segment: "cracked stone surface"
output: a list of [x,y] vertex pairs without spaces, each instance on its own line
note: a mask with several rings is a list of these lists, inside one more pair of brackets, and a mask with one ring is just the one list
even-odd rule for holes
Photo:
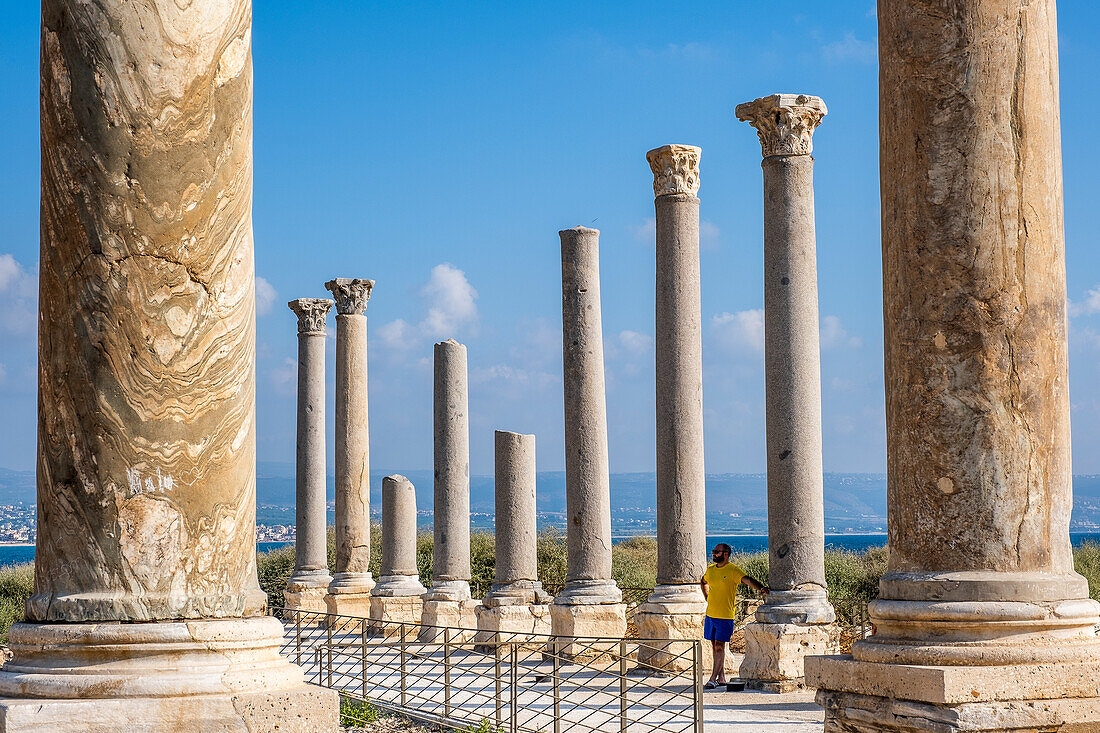
[[265,598],[258,585],[255,560],[254,283],[251,214],[252,158],[252,81],[249,2],[150,3],[87,7],[65,0],[43,3],[41,87],[42,182],[39,395],[39,527],[35,593],[28,604],[28,619],[44,621],[146,620],[262,614]]

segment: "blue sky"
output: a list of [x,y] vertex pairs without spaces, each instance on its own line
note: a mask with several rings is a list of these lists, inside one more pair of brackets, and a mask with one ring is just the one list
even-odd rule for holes
[[[733,117],[734,104],[777,91],[820,95],[830,111],[815,136],[825,462],[828,471],[884,471],[885,461],[878,181],[876,23],[870,0],[800,5],[801,13],[778,12],[772,3],[292,3],[267,0],[254,8],[255,134],[255,234],[258,281],[258,451],[260,460],[293,461],[296,321],[284,303],[291,298],[327,295],[322,284],[333,277],[368,277],[378,281],[369,307],[371,462],[376,469],[411,470],[431,467],[431,343],[452,336],[469,345],[472,472],[492,473],[492,429],[537,433],[539,469],[563,468],[559,230],[579,224],[599,227],[612,471],[646,471],[654,469],[653,354],[654,265],[652,187],[645,151],[670,142],[701,146],[702,254],[707,469],[712,472],[755,472],[764,470],[760,150],[753,130]],[[35,432],[35,307],[38,252],[38,4],[9,3],[0,40],[0,406],[6,414],[0,442],[0,467],[33,468]],[[1100,473],[1100,255],[1092,217],[1097,154],[1092,127],[1100,8],[1085,0],[1059,3],[1068,278],[1071,303],[1071,385],[1075,473]],[[329,342],[330,401],[334,350]]]

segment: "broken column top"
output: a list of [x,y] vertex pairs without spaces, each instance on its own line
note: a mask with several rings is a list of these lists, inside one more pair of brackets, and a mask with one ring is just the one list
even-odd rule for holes
[[646,156],[654,176],[654,197],[671,194],[697,195],[700,186],[699,169],[701,149],[694,146],[675,144],[670,144],[649,151]]
[[564,229],[559,231],[559,235],[571,233],[585,234],[592,235],[592,234],[599,235],[599,230],[592,228],[579,225],[569,229]]
[[366,309],[375,281],[367,279],[351,278],[336,278],[325,283],[325,287],[333,294],[338,314],[343,315],[361,315]]
[[775,156],[808,155],[812,154],[812,134],[828,111],[824,101],[814,95],[774,94],[737,105],[735,113],[739,120],[749,122],[757,131],[761,144],[763,157]]
[[288,306],[298,317],[298,332],[312,334],[325,333],[327,315],[334,304],[334,300],[313,298],[302,298],[287,302]]

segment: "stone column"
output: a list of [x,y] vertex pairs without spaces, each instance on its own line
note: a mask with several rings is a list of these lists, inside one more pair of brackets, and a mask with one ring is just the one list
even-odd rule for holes
[[498,631],[513,634],[550,634],[548,596],[543,590],[537,574],[537,544],[535,436],[495,430],[495,529],[496,543],[494,584],[477,609],[477,625],[485,640]]
[[296,474],[296,525],[295,566],[284,593],[284,605],[287,610],[315,613],[327,613],[325,597],[329,583],[333,580],[328,568],[327,541],[325,414],[326,393],[325,376],[325,347],[327,315],[333,304],[332,300],[308,298],[289,301],[288,306],[298,317],[298,330]]
[[933,5],[883,0],[878,5],[880,36],[880,142],[887,424],[889,567],[869,612],[877,633],[853,646],[852,657],[814,659],[806,665],[826,712],[826,730],[886,730],[910,730],[915,720],[950,731],[1100,730],[1100,640],[1096,633],[1100,605],[1088,599],[1087,582],[1074,571],[1069,535],[1071,488],[1066,296],[1055,4],[1053,0],[944,0]]
[[551,609],[552,634],[563,639],[556,649],[566,656],[583,650],[569,641],[574,637],[621,637],[625,632],[625,610],[621,592],[611,578],[611,534],[609,473],[599,273],[598,230],[580,227],[560,231],[562,266],[563,353],[565,424],[568,573],[564,590],[555,597]]
[[[369,618],[376,621],[413,624],[421,623],[422,598],[425,590],[419,579],[416,556],[417,540],[417,520],[416,499],[413,484],[404,476],[392,475],[384,478],[382,484],[382,551],[380,577],[371,594]],[[388,635],[398,633],[392,627],[379,625],[379,630]]]
[[475,612],[477,603],[471,599],[470,517],[468,373],[466,347],[452,338],[434,345],[434,471],[433,582],[424,599],[422,641],[430,641],[440,634],[434,627],[469,628],[471,638],[477,627]]
[[825,579],[819,335],[813,181],[812,135],[827,110],[821,98],[804,95],[776,94],[737,106],[736,117],[755,126],[762,146],[764,187],[764,279],[767,481],[769,541],[769,596],[745,631],[746,654],[739,673],[754,688],[783,691],[802,685],[804,655],[828,653],[835,644],[834,612],[828,600]]
[[[706,606],[698,581],[706,570],[705,479],[703,444],[702,364],[702,328],[699,247],[699,147],[668,145],[649,151],[646,156],[653,173],[656,219],[656,347],[657,587],[634,614],[640,637],[650,639],[700,639]],[[691,663],[690,644],[682,643],[639,647],[639,665],[664,669],[685,667]]]
[[265,596],[258,585],[255,548],[255,326],[252,224],[252,120],[251,9],[248,0],[84,4],[67,0],[43,0],[41,19],[41,222],[38,417],[38,530],[34,594],[26,605],[26,622],[11,626],[9,645],[15,656],[0,669],[0,726],[5,731],[251,730],[336,731],[337,694],[304,684],[301,670],[279,657],[283,626],[265,613]]
[[337,312],[335,423],[335,538],[336,550],[335,573],[325,598],[327,610],[330,614],[363,617],[369,614],[369,593],[375,584],[370,571],[370,498],[367,362],[367,319],[364,313],[374,284],[373,280],[338,278],[326,283],[326,287],[334,296]]

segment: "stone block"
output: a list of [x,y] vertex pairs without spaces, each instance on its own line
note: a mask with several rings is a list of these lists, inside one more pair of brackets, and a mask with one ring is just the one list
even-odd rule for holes
[[370,600],[369,618],[377,623],[370,625],[374,633],[389,636],[399,635],[399,628],[395,624],[407,624],[413,627],[406,629],[406,634],[414,634],[419,631],[418,626],[421,622],[423,602],[420,596],[373,596]]
[[361,618],[369,618],[372,595],[368,592],[361,593],[328,593],[323,597],[328,614]]
[[595,657],[618,648],[618,640],[624,637],[626,632],[625,603],[607,604],[550,604],[551,633],[553,637],[549,643],[549,651],[565,658],[582,658]]
[[284,591],[284,609],[288,611],[297,611],[301,613],[312,613],[323,614],[328,612],[328,607],[326,602],[327,586],[297,586],[293,588],[289,587]]
[[828,654],[838,650],[839,635],[836,625],[767,624],[754,622],[744,626],[745,656],[740,666],[739,677],[745,680],[748,688],[776,692],[786,692],[804,687],[804,660],[806,656]]
[[475,610],[477,622],[478,633],[475,639],[479,644],[486,644],[494,640],[499,632],[502,641],[522,640],[525,635],[549,635],[551,630],[549,605],[544,604],[525,604],[488,607],[484,605],[478,605]]
[[[702,639],[703,622],[706,605],[705,601],[697,604],[681,604],[671,608],[666,604],[641,604],[635,613],[634,621],[637,626],[639,639],[654,641],[641,644],[638,649],[638,669],[656,672],[680,672],[690,668],[693,662],[692,646],[694,641]],[[704,652],[711,655],[709,647]]]
[[475,609],[478,605],[477,601],[467,599],[458,601],[448,600],[429,600],[423,601],[421,620],[422,625],[418,635],[418,640],[424,642],[442,642],[444,638],[443,628],[452,628],[449,639],[454,643],[462,643],[470,641],[474,638],[478,627]]

